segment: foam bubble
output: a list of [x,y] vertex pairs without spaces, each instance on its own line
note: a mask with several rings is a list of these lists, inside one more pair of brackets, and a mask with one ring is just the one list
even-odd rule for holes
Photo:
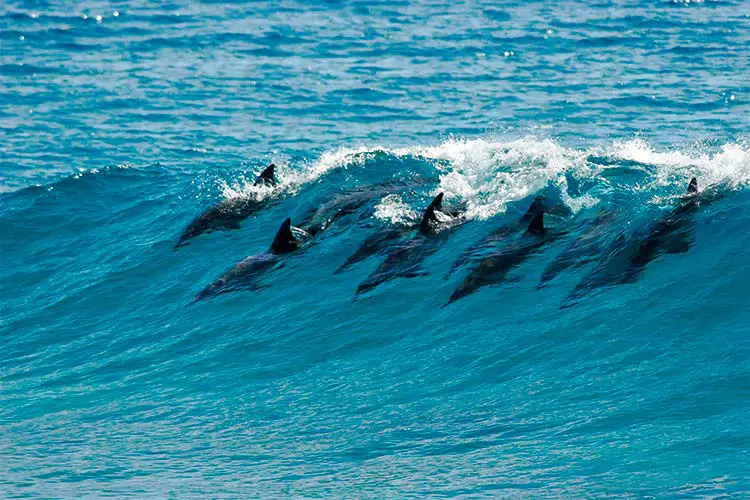
[[316,180],[329,171],[340,168],[359,167],[364,166],[367,158],[366,154],[386,150],[379,148],[368,148],[364,147],[354,148],[340,147],[335,150],[324,152],[317,161],[311,163],[303,166],[297,170],[287,170],[282,181],[282,185],[293,187],[298,187],[306,183]]
[[615,143],[612,149],[612,156],[616,158],[630,160],[650,165],[655,167],[654,178],[654,185],[666,185],[674,182],[678,179],[685,180],[692,176],[699,176],[702,187],[718,183],[728,183],[736,187],[750,182],[750,149],[746,144],[733,143],[725,144],[717,151],[711,152],[699,151],[690,153],[678,151],[657,152],[642,139],[636,139],[628,141]]
[[394,225],[404,225],[415,222],[418,218],[417,212],[407,205],[399,195],[395,194],[391,194],[384,197],[375,208],[375,217],[382,220],[387,221]]
[[[488,138],[468,139],[450,138],[435,146],[415,146],[403,148],[383,148],[375,147],[339,148],[325,152],[315,161],[298,166],[279,165],[277,172],[280,183],[277,189],[253,185],[254,179],[242,178],[231,184],[221,183],[224,197],[250,196],[265,197],[271,193],[292,192],[335,169],[378,167],[373,158],[379,153],[431,161],[439,180],[439,185],[432,194],[443,191],[447,198],[457,198],[466,202],[468,218],[486,219],[506,210],[509,204],[533,195],[551,185],[558,189],[563,202],[574,212],[597,205],[598,196],[612,187],[601,174],[609,168],[621,168],[618,159],[641,163],[648,175],[646,182],[628,187],[635,192],[655,191],[659,187],[686,182],[692,176],[698,176],[702,187],[723,182],[736,186],[750,182],[750,149],[746,144],[732,143],[710,151],[692,150],[688,151],[672,150],[658,151],[641,138],[613,142],[607,145],[583,149],[567,148],[553,140],[532,135],[508,141]],[[376,210],[376,217],[399,224],[416,216],[400,197],[385,197]],[[568,187],[568,176],[581,180],[591,181],[599,187],[572,195]],[[613,159],[613,165],[590,162],[591,155]]]
[[275,190],[273,186],[259,185],[254,185],[255,177],[249,178],[243,175],[230,183],[222,179],[218,180],[220,189],[224,198],[229,199],[250,198],[260,200],[272,195]]
[[433,159],[447,161],[452,168],[440,176],[440,188],[448,197],[457,196],[467,201],[467,217],[485,219],[504,211],[509,203],[529,196],[544,188],[550,182],[560,185],[565,185],[565,173],[582,162],[587,153],[562,147],[552,140],[529,136],[524,138],[506,142],[481,139],[466,140],[451,139],[436,147],[415,149],[414,153]]
[[278,183],[276,187],[260,186],[254,186],[255,176],[248,177],[244,175],[230,183],[224,180],[219,180],[219,186],[225,198],[251,197],[262,199],[274,193],[289,192],[294,192],[305,184],[316,180],[328,172],[335,169],[362,166],[366,163],[366,154],[380,150],[365,147],[355,148],[348,148],[342,147],[335,150],[324,152],[317,161],[294,167],[284,163],[276,162],[276,175]]

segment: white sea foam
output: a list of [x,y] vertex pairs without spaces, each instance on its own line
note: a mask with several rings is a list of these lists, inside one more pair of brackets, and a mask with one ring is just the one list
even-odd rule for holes
[[366,163],[368,153],[383,150],[379,148],[347,148],[341,147],[335,150],[324,152],[316,161],[293,167],[285,163],[276,162],[276,175],[278,182],[277,187],[261,186],[254,186],[256,176],[250,174],[241,176],[230,183],[224,180],[219,180],[219,186],[224,197],[228,199],[242,197],[251,197],[260,199],[283,192],[294,192],[305,184],[316,180],[328,172],[335,169],[362,166]]
[[506,142],[481,139],[467,140],[451,139],[436,147],[426,148],[415,148],[414,153],[427,158],[446,161],[452,166],[451,170],[441,174],[439,190],[444,191],[447,197],[459,196],[467,202],[467,217],[485,219],[505,210],[508,204],[531,195],[542,189],[550,182],[564,187],[566,183],[565,173],[584,161],[587,152],[564,148],[550,139],[538,139],[532,135],[524,138]]
[[718,151],[702,151],[698,150],[694,152],[672,151],[659,152],[654,150],[651,146],[641,139],[634,139],[629,141],[615,142],[612,147],[610,155],[615,158],[634,161],[656,167],[654,178],[654,183],[658,185],[664,185],[672,183],[678,180],[686,180],[693,176],[699,177],[700,186],[706,186],[718,183],[728,183],[735,187],[746,184],[750,181],[750,148],[747,144],[735,143],[724,144]]
[[263,199],[272,194],[275,188],[263,185],[258,186],[254,185],[255,177],[249,178],[244,175],[231,182],[231,183],[224,180],[219,180],[219,186],[225,199],[248,198]]
[[375,217],[385,221],[388,221],[394,225],[404,225],[417,221],[419,216],[416,211],[404,202],[400,195],[396,194],[392,194],[384,197],[375,208]]
[[[673,150],[659,151],[640,138],[584,149],[567,148],[551,139],[529,136],[509,141],[489,138],[469,139],[451,138],[435,146],[417,146],[393,149],[377,147],[338,148],[324,153],[316,160],[304,165],[278,165],[277,173],[281,190],[293,191],[335,169],[368,168],[375,153],[387,153],[395,156],[420,158],[433,162],[439,182],[433,193],[444,192],[447,199],[456,198],[466,201],[468,217],[482,219],[504,212],[509,204],[532,195],[550,185],[558,187],[562,199],[574,212],[599,202],[595,191],[572,196],[568,189],[568,176],[594,180],[605,170],[618,167],[617,160],[627,160],[643,164],[649,175],[645,183],[633,186],[634,191],[646,191],[676,183],[686,183],[691,176],[697,176],[702,187],[722,182],[737,186],[750,182],[750,148],[747,144],[731,143],[714,150]],[[398,223],[413,219],[417,214],[397,196],[388,196],[376,207],[376,217]],[[232,184],[224,183],[222,189],[226,197],[245,196],[264,197],[275,191],[270,188],[253,186],[254,178],[241,178]],[[591,155],[615,160],[613,165],[590,162]],[[603,190],[608,185],[602,181]]]

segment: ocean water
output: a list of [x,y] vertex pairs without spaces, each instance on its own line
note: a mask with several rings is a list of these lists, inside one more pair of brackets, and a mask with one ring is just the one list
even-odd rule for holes
[[[5,0],[0,6],[0,496],[12,498],[286,498],[502,497],[506,498],[750,498],[750,152],[750,4],[746,0],[458,2],[159,2]],[[246,257],[265,252],[285,217],[302,226],[317,208],[328,225],[300,250],[284,256],[250,288],[193,301],[201,290]],[[357,286],[408,243],[422,241],[408,229],[440,191],[466,222],[416,247],[409,273],[357,296]],[[232,229],[207,232],[174,249],[180,234],[194,218],[217,203],[259,199],[259,209]],[[549,238],[525,254],[523,213],[536,197],[543,201]],[[407,226],[391,246],[341,272],[335,272],[369,235]],[[277,188],[253,187],[253,179],[270,162],[276,163]],[[504,230],[483,253],[450,271],[461,254]],[[504,253],[516,258],[500,277],[483,258]],[[452,293],[473,276],[485,286],[448,305]],[[344,208],[339,201],[355,192],[362,203]],[[692,177],[698,179],[698,196],[684,196]]]

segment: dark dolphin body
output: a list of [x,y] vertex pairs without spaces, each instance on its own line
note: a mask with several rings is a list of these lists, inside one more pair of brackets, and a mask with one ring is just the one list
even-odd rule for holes
[[406,226],[401,227],[389,227],[381,229],[370,235],[365,239],[357,250],[336,270],[334,274],[340,273],[346,270],[350,267],[372,256],[382,254],[386,252],[411,232],[413,228]]
[[309,210],[301,219],[299,226],[311,235],[315,236],[327,230],[338,220],[353,215],[358,215],[358,219],[362,220],[370,216],[374,210],[374,201],[386,195],[405,190],[417,185],[417,183],[403,182],[387,182],[385,183],[361,187],[335,194],[330,200]]
[[629,266],[629,256],[633,254],[639,241],[633,241],[623,231],[615,239],[593,270],[585,276],[563,302],[561,307],[565,308],[570,306],[591,291],[603,287],[626,283],[627,270]]
[[647,236],[638,246],[630,260],[630,264],[626,276],[626,282],[634,282],[642,274],[649,262],[653,261],[663,253],[682,253],[687,252],[692,244],[692,234],[694,227],[694,220],[693,216],[700,206],[702,200],[698,194],[697,179],[693,177],[689,184],[686,195],[675,209],[665,218],[659,221],[651,230]]
[[[381,255],[386,253],[398,244],[415,229],[416,225],[404,225],[400,226],[386,226],[367,236],[358,249],[336,270],[334,274],[340,273],[346,270],[350,267],[375,255]],[[462,217],[466,209],[465,204],[461,204],[445,209],[441,211],[454,219]]]
[[[187,244],[189,240],[201,234],[219,230],[226,230],[239,229],[241,222],[248,217],[266,206],[269,202],[268,198],[259,200],[248,197],[242,197],[223,201],[207,209],[197,217],[184,229],[175,246],[176,249]],[[258,177],[254,182],[254,186],[267,186],[271,187],[276,185],[275,172],[275,164],[270,164]]]
[[461,253],[452,265],[448,273],[448,277],[459,268],[481,255],[483,252],[496,246],[498,242],[521,230],[529,224],[535,216],[542,208],[542,197],[537,197],[532,202],[526,213],[516,222],[499,227]]
[[544,214],[542,203],[535,201],[530,209],[536,212],[530,222],[527,231],[515,241],[488,255],[472,268],[464,280],[455,290],[449,299],[447,305],[476,291],[483,287],[501,284],[505,279],[510,271],[521,264],[537,252],[541,247],[559,237],[559,233],[553,233],[544,227]]
[[582,267],[592,261],[601,254],[602,250],[603,239],[615,218],[615,212],[610,211],[606,211],[601,213],[596,217],[591,226],[585,231],[548,265],[543,272],[537,289],[541,289],[549,282],[556,278],[559,274],[572,267],[577,268]]
[[417,234],[412,238],[402,241],[388,252],[384,260],[372,274],[357,287],[356,296],[371,290],[387,281],[401,277],[408,278],[420,276],[425,274],[421,266],[422,262],[436,251],[444,239],[442,237],[444,230],[457,227],[462,220],[454,218],[442,211],[443,193],[439,193],[433,200],[425,211],[421,220]]
[[304,244],[293,233],[290,219],[288,217],[280,227],[268,251],[247,258],[237,264],[215,281],[204,288],[195,298],[194,302],[210,297],[238,290],[248,290],[257,289],[261,287],[258,281],[261,275],[275,267],[281,262],[282,257],[299,249]]
[[636,282],[649,263],[665,253],[683,253],[689,250],[692,243],[692,233],[694,226],[694,215],[700,206],[715,200],[710,192],[698,193],[697,178],[691,178],[686,195],[681,199],[679,204],[650,228],[644,238],[634,240],[627,238],[624,233],[618,236],[603,259],[592,272],[582,279],[564,302],[563,307],[569,306],[592,290],[603,287]]

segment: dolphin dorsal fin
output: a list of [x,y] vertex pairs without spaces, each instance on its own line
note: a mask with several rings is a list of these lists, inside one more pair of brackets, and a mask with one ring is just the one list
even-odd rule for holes
[[435,213],[437,211],[442,211],[442,202],[444,194],[441,192],[435,197],[425,211],[422,218],[420,226],[420,232],[427,235],[430,231],[430,227],[432,223],[438,223],[439,221]]
[[300,244],[298,240],[294,236],[291,230],[291,219],[287,217],[280,227],[276,235],[270,248],[270,252],[274,254],[282,254],[289,253],[299,248]]
[[697,178],[693,177],[690,181],[690,182],[687,189],[687,194],[694,194],[698,192],[698,185]]
[[529,207],[527,211],[521,219],[525,221],[527,220],[529,221],[533,219],[543,208],[543,200],[542,196],[537,196],[532,202]]
[[262,185],[266,185],[273,186],[276,184],[275,173],[275,164],[271,163],[262,172],[255,181],[255,186]]
[[528,226],[527,233],[540,236],[544,234],[545,230],[544,225],[544,212],[540,209],[533,218]]

